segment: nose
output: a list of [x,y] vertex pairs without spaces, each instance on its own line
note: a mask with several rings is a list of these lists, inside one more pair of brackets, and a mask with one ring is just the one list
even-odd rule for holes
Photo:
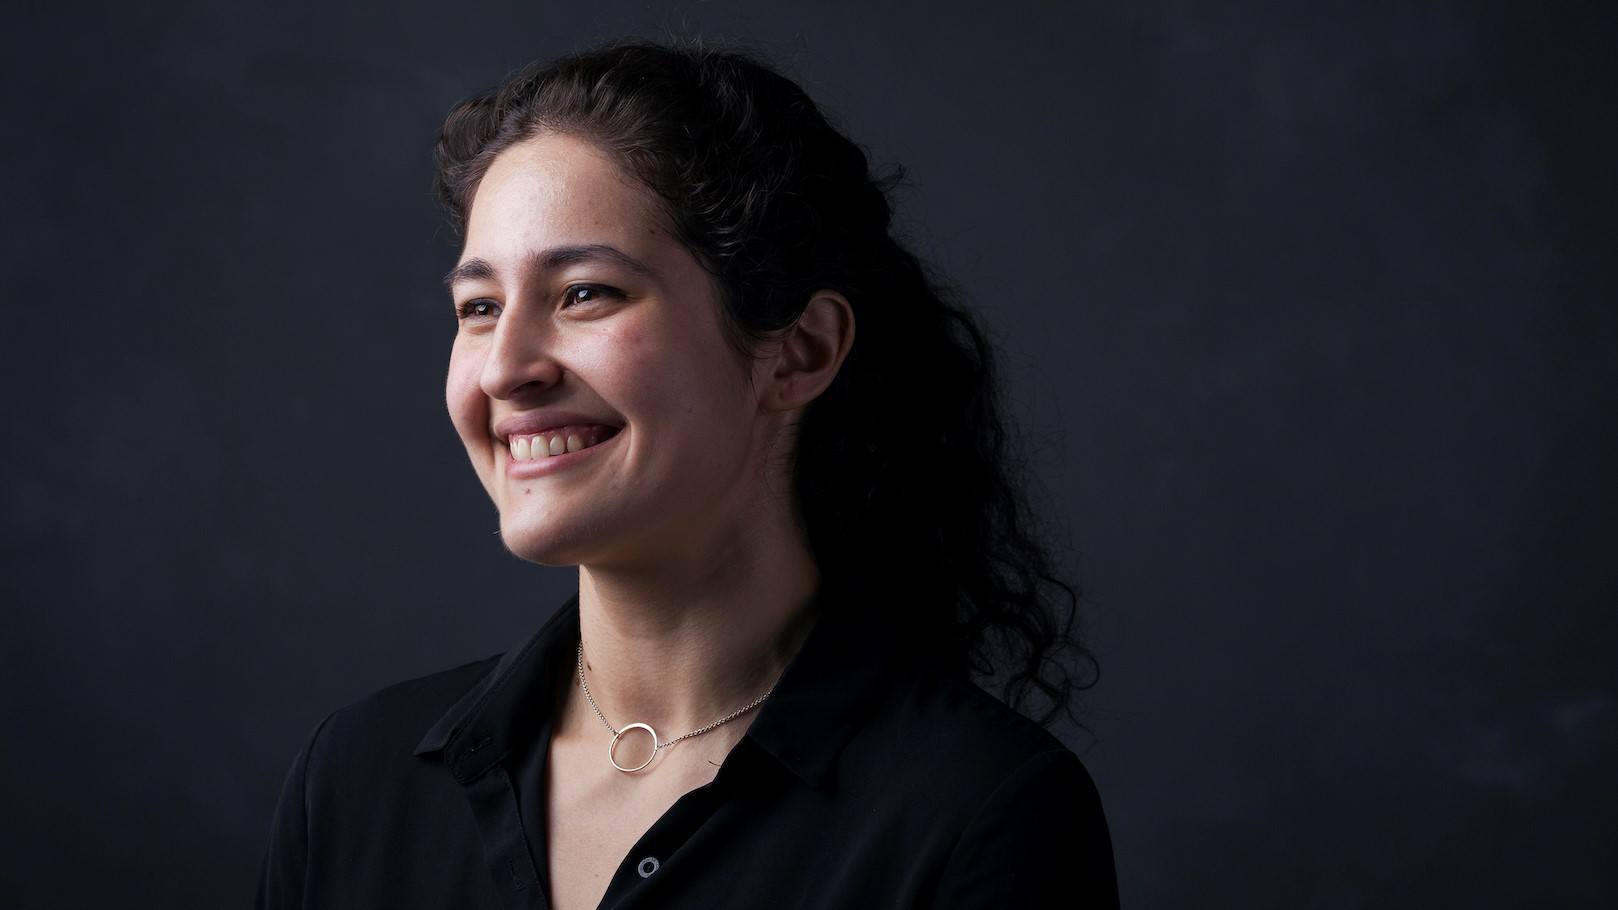
[[554,332],[541,313],[530,318],[530,308],[519,305],[504,312],[497,322],[479,380],[484,393],[490,397],[503,400],[515,398],[552,386],[560,380],[561,368],[554,355]]

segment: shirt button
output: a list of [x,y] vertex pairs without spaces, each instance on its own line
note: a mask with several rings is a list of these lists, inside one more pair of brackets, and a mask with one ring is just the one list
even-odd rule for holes
[[648,878],[658,870],[660,863],[655,857],[646,857],[641,860],[638,866],[637,871],[642,878]]

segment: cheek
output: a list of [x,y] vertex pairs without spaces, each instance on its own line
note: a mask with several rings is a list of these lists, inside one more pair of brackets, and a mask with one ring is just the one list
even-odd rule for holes
[[691,413],[694,406],[711,399],[711,391],[702,380],[705,369],[690,340],[681,337],[669,328],[636,324],[627,324],[612,331],[604,354],[612,381],[626,405],[640,411],[643,417],[665,420],[678,420]]
[[474,432],[482,434],[483,411],[486,406],[479,382],[480,371],[476,359],[468,355],[458,346],[451,356],[446,380],[445,399],[448,411],[454,425],[463,438]]
[[658,333],[632,333],[624,340],[625,394],[637,401],[647,414],[665,425],[662,431],[690,439],[697,451],[711,453],[702,457],[710,460],[714,447],[744,431],[742,425],[748,412],[748,394],[731,352],[717,339],[700,332],[675,330]]

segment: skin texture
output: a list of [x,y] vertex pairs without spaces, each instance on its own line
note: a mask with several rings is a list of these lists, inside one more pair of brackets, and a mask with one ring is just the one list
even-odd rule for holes
[[[814,623],[804,608],[820,579],[791,497],[790,460],[801,410],[829,384],[853,343],[853,313],[845,297],[827,290],[813,295],[800,322],[746,365],[721,336],[719,285],[666,229],[654,196],[587,140],[548,133],[509,148],[493,161],[473,197],[460,264],[482,258],[494,274],[455,283],[452,302],[463,308],[446,378],[446,406],[474,469],[499,512],[501,535],[512,554],[541,565],[578,566],[582,634],[592,695],[613,726],[649,722],[664,741],[706,725],[768,692]],[[589,708],[575,679],[560,693],[547,771],[547,822],[553,905],[595,906],[627,849],[681,794],[708,781],[757,711],[662,750],[646,771],[624,775],[605,760],[611,735]],[[600,451],[556,473],[528,479],[508,478],[509,449],[491,431],[503,417],[548,406],[572,410],[624,426]],[[534,251],[574,244],[609,244],[647,265],[650,276],[604,262],[572,263],[548,272],[532,263]],[[622,743],[617,758],[631,768],[651,753],[649,737],[638,731]]]

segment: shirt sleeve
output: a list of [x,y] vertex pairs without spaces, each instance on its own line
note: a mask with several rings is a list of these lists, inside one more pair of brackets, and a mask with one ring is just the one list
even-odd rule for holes
[[304,886],[307,869],[308,828],[306,786],[309,761],[317,740],[333,714],[328,714],[307,735],[284,780],[273,817],[268,843],[261,862],[254,910],[292,910],[303,906]]
[[1067,749],[1040,752],[1026,761],[993,791],[963,831],[942,873],[934,907],[938,910],[1014,907],[1087,908],[1117,908],[1119,903],[1111,840],[1098,793],[1080,758]]

